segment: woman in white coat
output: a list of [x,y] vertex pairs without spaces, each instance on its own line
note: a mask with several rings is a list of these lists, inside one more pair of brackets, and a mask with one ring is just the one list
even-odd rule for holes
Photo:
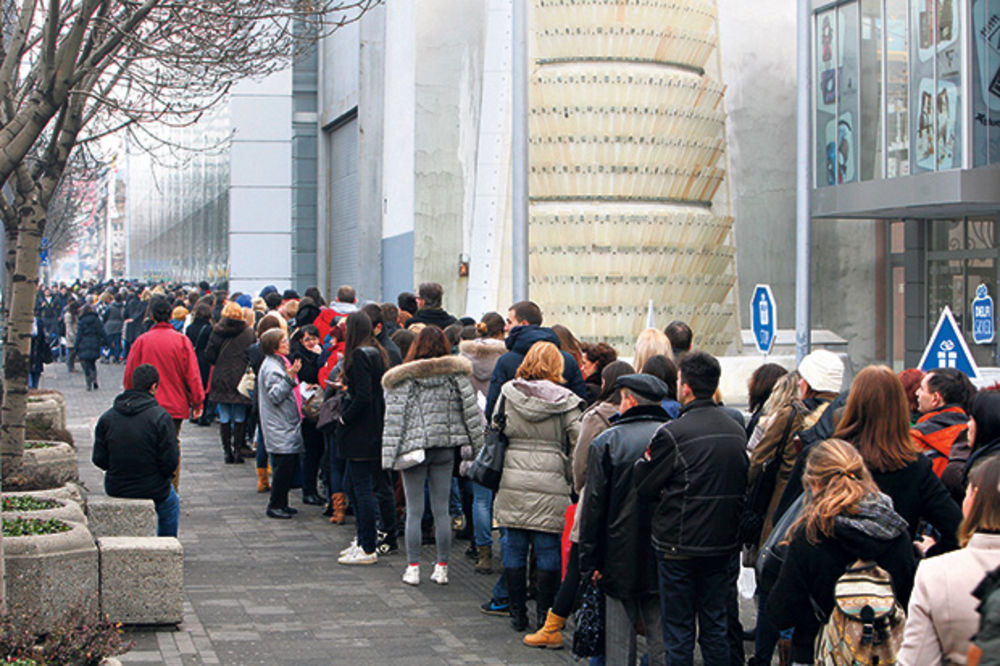
[[898,662],[902,666],[919,666],[965,664],[971,639],[979,628],[979,617],[976,610],[979,600],[972,596],[972,591],[988,572],[1000,566],[1000,458],[992,458],[977,466],[970,475],[963,506],[964,519],[958,534],[962,549],[921,561],[917,571],[909,606],[904,638]]

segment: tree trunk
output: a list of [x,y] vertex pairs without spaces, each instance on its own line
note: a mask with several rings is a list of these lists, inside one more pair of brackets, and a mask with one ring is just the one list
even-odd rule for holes
[[17,208],[19,215],[16,246],[16,260],[11,282],[6,341],[4,349],[4,377],[2,411],[2,424],[0,428],[0,454],[4,481],[19,471],[24,445],[28,374],[30,370],[30,347],[34,305],[38,284],[39,254],[45,219],[45,210],[38,200],[38,189],[34,188],[30,199]]

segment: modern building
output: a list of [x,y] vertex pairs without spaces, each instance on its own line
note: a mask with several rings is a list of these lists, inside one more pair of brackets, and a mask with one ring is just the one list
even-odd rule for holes
[[[973,340],[970,308],[978,286],[984,285],[994,297],[998,292],[1000,185],[1000,69],[1000,3],[983,0],[854,0],[836,3],[814,0],[812,19],[813,159],[815,179],[811,205],[815,230],[834,220],[859,220],[874,224],[874,300],[875,356],[892,362],[897,368],[915,366],[943,307],[950,306],[969,343]],[[996,366],[997,342],[989,345],[971,345],[978,364]]]

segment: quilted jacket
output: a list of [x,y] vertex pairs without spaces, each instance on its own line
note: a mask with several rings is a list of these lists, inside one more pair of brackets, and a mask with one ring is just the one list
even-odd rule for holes
[[399,456],[420,449],[458,447],[471,444],[476,451],[482,446],[483,438],[482,418],[469,376],[472,372],[472,364],[462,357],[445,356],[412,361],[395,367],[385,373],[382,380],[386,401],[385,424],[382,439],[382,468],[391,469]]

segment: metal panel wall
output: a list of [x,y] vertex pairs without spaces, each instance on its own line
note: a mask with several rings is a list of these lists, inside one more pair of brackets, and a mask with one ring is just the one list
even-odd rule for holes
[[360,275],[360,260],[358,223],[359,219],[358,140],[358,122],[356,115],[325,132],[324,139],[327,143],[327,226],[329,259],[325,293],[333,297],[338,286],[345,284],[357,285]]

